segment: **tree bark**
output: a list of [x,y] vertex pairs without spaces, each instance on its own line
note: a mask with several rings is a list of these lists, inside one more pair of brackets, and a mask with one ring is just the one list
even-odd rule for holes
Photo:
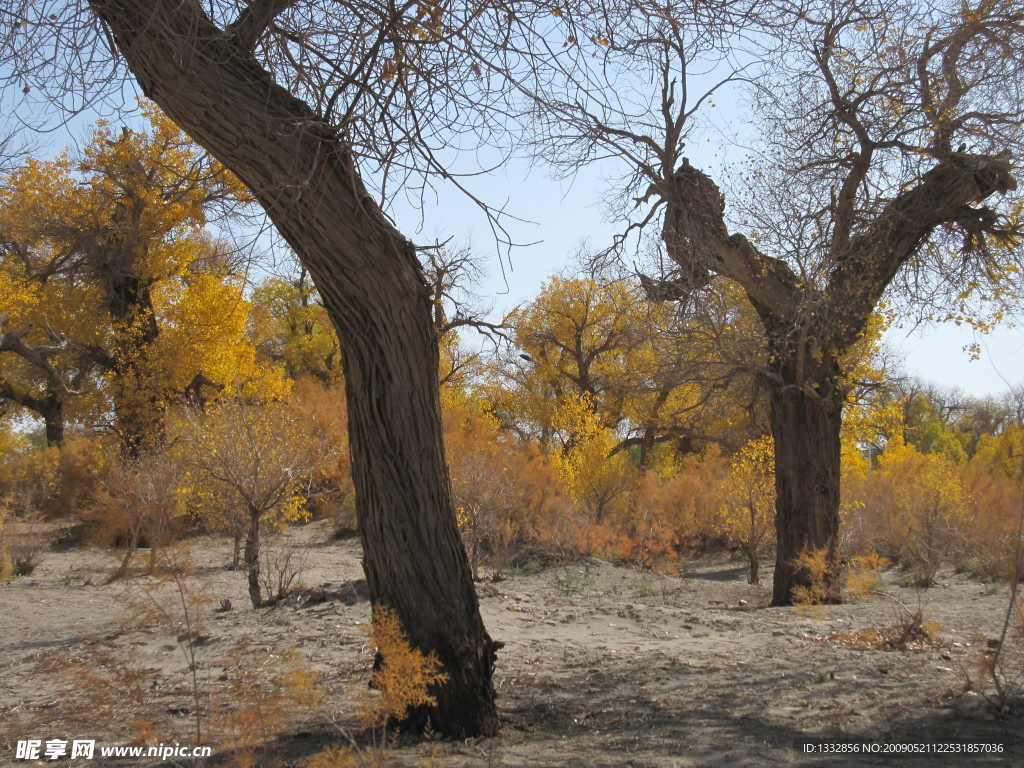
[[259,510],[250,509],[244,552],[244,557],[249,595],[254,608],[260,608],[263,604],[260,581],[261,560],[260,555],[260,524],[261,514]]
[[65,437],[65,430],[63,401],[58,398],[53,397],[49,407],[42,412],[44,422],[46,442],[48,447],[62,447]]
[[[843,398],[834,388],[820,396],[807,386],[788,385],[783,382],[770,386],[771,405],[770,418],[775,447],[776,519],[777,550],[772,605],[791,605],[797,588],[814,603],[837,603],[841,600],[838,545],[840,473],[840,430]],[[819,576],[793,563],[800,555],[814,552],[824,553],[825,573]]]
[[438,704],[428,711],[411,713],[409,726],[430,726],[443,735],[462,738],[497,733],[498,722],[491,678],[497,647],[484,629],[466,555],[458,534],[444,454],[437,380],[438,349],[433,327],[429,292],[412,244],[390,225],[365,188],[355,168],[351,151],[337,131],[277,84],[244,49],[237,37],[214,26],[195,0],[90,0],[147,96],[248,186],[311,274],[342,342],[353,473],[364,553],[364,568],[373,603],[394,608],[415,647],[438,656],[449,678],[433,692]]

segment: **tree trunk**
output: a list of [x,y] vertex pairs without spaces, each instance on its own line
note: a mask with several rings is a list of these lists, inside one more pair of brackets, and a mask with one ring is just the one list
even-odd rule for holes
[[[776,514],[777,552],[772,604],[777,606],[793,604],[795,590],[805,590],[804,596],[817,603],[836,603],[840,601],[838,538],[839,524],[840,440],[842,398],[830,376],[828,386],[818,387],[826,393],[818,396],[806,383],[802,386],[775,383],[771,388],[771,424],[775,445]],[[824,572],[819,576],[793,563],[799,555],[817,552],[824,556]]]
[[[394,607],[415,646],[436,653],[450,678],[437,693],[437,708],[411,713],[405,727],[422,728],[429,717],[432,728],[460,739],[473,734],[495,734],[498,726],[491,679],[497,646],[487,635],[481,619],[466,551],[458,533],[442,443],[437,374],[438,360],[427,291],[407,292],[386,291],[376,304],[382,315],[391,315],[366,325],[366,332],[345,334],[342,340],[353,473],[367,581],[373,602]],[[390,324],[392,331],[378,336]]]
[[65,434],[64,411],[63,402],[57,395],[50,394],[45,402],[46,406],[41,413],[44,422],[46,442],[48,447],[60,447],[64,444]]
[[429,292],[412,244],[390,225],[361,182],[349,146],[305,104],[284,90],[237,43],[236,38],[213,25],[195,0],[89,0],[107,26],[145,93],[188,133],[242,179],[252,191],[311,274],[342,342],[353,473],[367,581],[373,603],[393,607],[415,647],[437,654],[449,678],[434,691],[437,706],[411,715],[410,726],[430,725],[441,735],[463,738],[497,733],[498,723],[491,677],[497,648],[483,627],[466,553],[458,533],[444,454],[437,379],[438,355]]
[[244,552],[244,562],[246,571],[249,595],[254,608],[260,608],[263,604],[260,581],[260,521],[261,515],[259,511],[250,509]]
[[748,583],[752,585],[760,585],[759,570],[759,563],[757,547],[748,544],[745,548],[749,563],[749,568]]
[[234,571],[239,569],[240,565],[242,532],[236,530],[233,534],[233,547],[232,560],[230,570]]

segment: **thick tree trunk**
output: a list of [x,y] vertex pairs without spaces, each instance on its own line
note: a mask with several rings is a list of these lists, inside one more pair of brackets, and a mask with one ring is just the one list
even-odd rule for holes
[[62,413],[53,413],[47,412],[44,416],[46,442],[48,447],[59,447],[63,445],[64,441],[64,421]]
[[[826,393],[818,396],[808,384],[801,386],[775,383],[771,389],[771,423],[775,446],[777,552],[772,605],[791,605],[794,600],[794,589],[813,602],[830,603],[840,602],[838,535],[839,524],[840,441],[842,398],[834,386],[834,378],[829,377],[828,386],[818,387]],[[810,552],[823,556],[824,573],[819,576],[793,562],[799,557]]]
[[412,713],[411,726],[429,723],[439,734],[457,737],[492,735],[499,730],[491,678],[497,646],[484,629],[466,555],[458,534],[444,456],[437,379],[438,353],[428,290],[412,245],[389,224],[361,182],[347,144],[303,103],[282,88],[227,34],[213,25],[194,0],[89,0],[108,27],[147,96],[247,184],[311,274],[342,342],[354,482],[364,548],[364,567],[373,603],[393,607],[415,647],[438,655],[449,678],[433,692],[438,704],[428,712]]

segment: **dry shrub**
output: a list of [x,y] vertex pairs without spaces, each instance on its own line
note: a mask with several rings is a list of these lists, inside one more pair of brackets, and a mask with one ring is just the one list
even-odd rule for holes
[[52,672],[57,680],[59,706],[56,716],[67,724],[72,731],[82,735],[106,734],[115,723],[118,730],[116,737],[137,745],[167,740],[167,734],[175,733],[174,724],[166,715],[166,693],[158,689],[156,670],[144,665],[136,648],[103,646],[97,638],[83,654],[55,656],[39,668],[37,672]]
[[854,556],[848,563],[844,576],[844,587],[847,592],[858,597],[874,597],[884,586],[881,577],[881,573],[892,565],[888,559],[874,552],[864,555]]
[[383,768],[393,763],[388,728],[407,719],[413,711],[436,705],[436,699],[430,692],[431,688],[449,679],[435,655],[426,655],[412,646],[394,610],[386,606],[376,606],[373,610],[373,619],[367,630],[372,647],[368,662],[374,660],[374,665],[370,677],[370,687],[362,692],[354,714],[358,725],[370,739],[369,745],[362,745],[350,734],[345,734],[348,744],[335,744],[303,763],[303,768]]
[[[219,766],[250,768],[266,756],[267,744],[283,731],[307,717],[321,705],[322,696],[315,675],[304,656],[293,648],[280,651],[262,646],[247,637],[232,644],[226,651],[214,652],[203,621],[211,603],[206,582],[186,578],[191,566],[186,559],[161,561],[159,579],[127,587],[125,594],[126,613],[119,621],[121,629],[109,638],[92,638],[84,653],[54,655],[36,671],[57,677],[61,693],[58,710],[47,713],[48,726],[57,718],[71,731],[92,737],[101,735],[143,745],[174,740],[213,745],[226,756]],[[138,648],[142,637],[155,635],[169,638],[178,648],[177,664],[164,662],[157,668],[143,664]]]
[[703,456],[690,456],[675,464],[650,470],[634,478],[634,484],[623,504],[613,508],[597,523],[585,509],[576,508],[560,518],[563,547],[575,554],[590,554],[670,572],[675,571],[685,556],[726,545],[723,511],[729,468],[717,445],[711,445]]
[[938,634],[938,624],[927,620],[920,610],[908,617],[907,621],[883,629],[870,628],[848,633],[836,633],[826,636],[824,640],[838,646],[859,650],[915,650],[941,646],[943,641]]
[[486,564],[498,572],[508,565],[515,547],[533,545],[561,547],[565,545],[566,531],[560,530],[565,503],[565,485],[535,445],[523,445],[511,435],[501,433],[495,420],[490,416],[464,408],[453,409],[446,413],[445,439],[453,492],[460,530],[469,555],[474,577],[479,579],[481,566]]
[[1018,507],[1013,557],[1014,568],[1011,574],[1011,588],[1002,626],[999,636],[988,640],[986,650],[980,660],[980,671],[987,684],[983,694],[996,711],[1003,715],[1009,715],[1024,709],[1024,604],[1020,584],[1024,575],[1024,500]]
[[260,574],[261,588],[268,604],[285,599],[296,587],[301,576],[308,568],[308,549],[298,545],[276,542],[262,549]]
[[844,551],[852,555],[876,551],[908,571],[908,582],[923,586],[932,584],[940,567],[949,564],[980,579],[1009,579],[1014,569],[1016,511],[1024,498],[1024,485],[1020,481],[1020,444],[1024,432],[1013,426],[1001,434],[984,435],[972,460],[958,465],[942,453],[922,454],[912,447],[895,441],[883,454],[876,470],[846,477],[843,490],[844,518],[843,523]]
[[96,441],[76,437],[59,448],[53,447],[30,451],[20,451],[7,455],[0,469],[0,498],[4,498],[21,514],[41,514],[48,518],[62,518],[77,513],[90,499],[95,489],[95,471],[101,462],[101,451]]
[[306,378],[296,381],[290,397],[290,405],[298,420],[313,425],[323,441],[331,448],[322,452],[305,490],[308,505],[314,518],[331,518],[335,523],[336,533],[340,535],[355,532],[356,523],[353,481],[351,477],[351,456],[348,446],[348,425],[344,391],[341,387],[327,387],[313,379]]
[[138,548],[150,548],[146,572],[154,574],[163,550],[172,546],[186,526],[187,520],[179,488],[181,480],[181,468],[170,453],[153,453],[134,460],[122,458],[111,450],[104,465],[97,475],[97,489],[90,504],[83,511],[82,515],[90,527],[90,537],[98,544],[115,548],[121,551],[119,567],[111,579],[123,578],[129,574],[132,559]]
[[[52,546],[54,539],[54,535],[45,522],[36,517],[29,518],[13,518],[7,521],[6,526],[0,525],[6,529],[0,532],[0,550],[6,550],[10,566],[13,570],[12,575],[27,576],[32,574],[41,563]],[[0,555],[0,576],[3,576],[3,555]]]
[[1024,503],[1024,483],[1014,477],[992,472],[975,461],[962,467],[963,484],[967,490],[967,498],[964,531],[964,549],[957,563],[958,568],[980,579],[998,579],[1010,581],[1014,572],[1020,566],[1015,562],[1016,542],[1016,516],[1013,510],[1019,510]]
[[249,638],[243,638],[235,643],[226,655],[210,662],[211,672],[219,669],[219,675],[210,684],[209,699],[213,713],[208,728],[209,739],[230,755],[224,768],[248,768],[255,764],[255,756],[266,748],[270,741],[295,723],[305,721],[322,703],[323,695],[314,672],[303,654],[293,647],[282,652],[259,646]]
[[838,553],[827,547],[817,548],[806,548],[791,562],[792,566],[806,584],[795,586],[792,591],[792,601],[794,606],[820,614],[821,606],[835,602],[837,597],[835,585],[831,581],[831,575],[839,571]]
[[729,472],[729,464],[718,445],[711,443],[702,455],[687,456],[669,471],[647,473],[640,487],[641,508],[657,514],[664,524],[673,530],[681,550],[687,554],[696,554],[726,545],[722,514]]
[[1008,619],[1005,629],[999,637],[988,639],[985,649],[978,655],[976,667],[984,683],[982,693],[995,711],[1006,716],[1024,710],[1024,603],[1018,593],[1012,593],[1007,615]]
[[845,525],[860,534],[846,539],[858,555],[873,550],[897,564],[908,572],[908,581],[917,586],[931,586],[942,565],[953,562],[963,550],[968,523],[967,514],[968,495],[961,476],[961,468],[951,459],[940,453],[922,454],[910,445],[894,439],[879,459],[878,469],[866,474],[859,484],[863,489],[861,499],[844,498],[847,515]]

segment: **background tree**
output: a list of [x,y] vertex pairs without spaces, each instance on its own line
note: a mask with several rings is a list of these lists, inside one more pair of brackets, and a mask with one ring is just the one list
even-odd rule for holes
[[339,383],[341,367],[341,352],[336,334],[325,309],[305,269],[300,268],[298,274],[290,278],[271,277],[253,290],[254,318],[254,331],[260,339],[260,351],[274,361],[282,363],[289,377],[294,380],[306,376],[311,376],[326,385]]
[[315,467],[326,458],[327,447],[315,424],[300,421],[292,408],[282,403],[251,404],[222,400],[209,406],[203,414],[193,410],[184,414],[178,427],[178,452],[188,473],[183,487],[204,518],[214,527],[227,528],[237,539],[244,538],[244,562],[250,598],[255,609],[265,605],[261,588],[261,530],[270,524],[291,522],[308,516],[302,491],[310,485]]
[[[162,414],[170,399],[205,394],[232,381],[259,376],[252,348],[246,336],[247,308],[242,280],[234,274],[225,249],[204,231],[208,217],[216,207],[238,205],[244,198],[243,189],[160,114],[149,111],[149,132],[122,131],[116,139],[108,127],[99,125],[83,152],[47,162],[30,161],[4,179],[0,280],[9,284],[8,307],[19,330],[7,333],[0,368],[0,385],[9,398],[45,419],[49,443],[60,443],[66,419],[112,422],[127,453],[136,457],[145,443],[159,433]],[[74,411],[66,413],[71,393],[89,395],[74,398]]]
[[727,535],[747,556],[749,563],[749,584],[760,585],[759,568],[759,550],[774,527],[774,480],[773,476],[774,454],[771,436],[767,436],[746,443],[730,461],[730,488],[726,499],[724,520]]
[[669,445],[671,450],[692,451],[698,442],[733,439],[749,422],[755,394],[745,370],[734,361],[749,341],[741,337],[753,318],[729,304],[734,296],[723,290],[724,301],[698,318],[682,317],[670,304],[650,304],[634,280],[604,276],[583,276],[572,279],[553,277],[542,288],[538,298],[511,313],[504,322],[511,328],[511,354],[492,367],[491,403],[501,421],[553,448],[570,450],[576,441],[572,420],[565,420],[565,404],[582,397],[593,411],[579,429],[588,429],[591,421],[615,433],[610,452],[629,451],[641,470],[649,466],[656,446]]
[[[846,396],[841,359],[863,334],[877,305],[890,293],[928,308],[942,305],[969,317],[984,294],[1007,302],[1020,289],[1016,223],[1020,206],[1011,158],[1021,150],[1024,101],[1015,85],[1021,79],[1024,15],[1013,2],[906,4],[878,0],[847,0],[843,2],[768,8],[769,20],[740,4],[710,10],[704,26],[689,8],[637,8],[632,21],[604,30],[601,64],[574,78],[571,98],[547,99],[562,126],[553,147],[570,166],[607,152],[629,162],[638,206],[654,201],[635,225],[661,218],[664,249],[674,270],[656,285],[661,298],[688,302],[718,274],[738,282],[760,318],[768,350],[760,374],[769,391],[776,456],[777,555],[773,602],[786,605],[810,575],[793,564],[803,550],[825,551],[824,600],[839,600],[838,549],[841,418]],[[706,89],[695,97],[686,76],[695,67],[718,69],[726,80],[753,76],[752,56],[764,63],[753,93],[764,135],[748,174],[728,177],[736,212],[727,218],[721,189],[683,155],[694,116],[711,95]],[[612,80],[626,69],[654,87],[635,104],[612,99]],[[737,45],[746,45],[745,63],[728,58]],[[775,52],[754,51],[768,39]]]

